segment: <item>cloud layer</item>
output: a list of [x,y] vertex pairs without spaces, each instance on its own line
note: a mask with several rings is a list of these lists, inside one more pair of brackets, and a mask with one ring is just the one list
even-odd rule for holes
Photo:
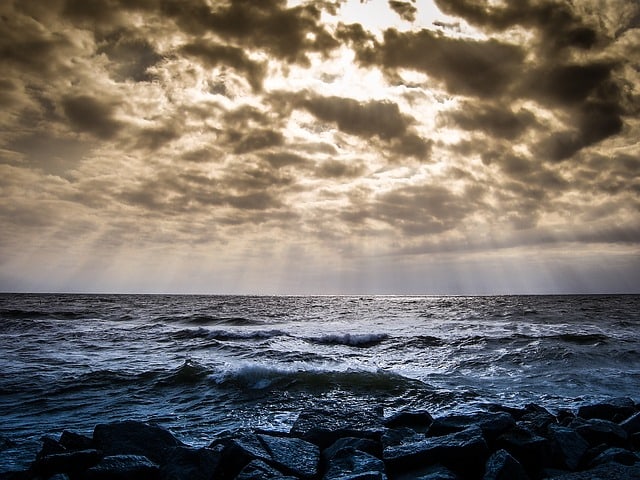
[[[517,4],[464,0],[426,2],[402,1],[264,1],[57,0],[49,2],[11,0],[0,5],[0,289],[291,292],[321,291],[464,292],[571,290],[639,290],[640,190],[640,8],[634,0],[616,2],[549,0],[525,0]],[[529,269],[531,282],[504,280]],[[603,281],[579,282],[576,277],[600,275]],[[532,253],[541,264],[531,265]]]

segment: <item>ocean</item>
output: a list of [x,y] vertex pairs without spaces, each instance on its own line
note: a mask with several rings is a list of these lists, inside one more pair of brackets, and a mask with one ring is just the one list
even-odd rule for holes
[[426,408],[434,414],[475,411],[491,403],[518,406],[533,402],[552,409],[576,406],[618,396],[629,396],[640,402],[640,295],[599,296],[233,296],[22,294],[1,294],[0,307],[0,472],[26,467],[33,458],[44,435],[58,436],[65,428],[90,435],[95,424],[124,419],[144,420],[166,426],[182,441],[195,446],[207,445],[220,432],[253,428],[288,430],[301,409],[322,404],[335,408],[380,405],[387,416],[403,408]]

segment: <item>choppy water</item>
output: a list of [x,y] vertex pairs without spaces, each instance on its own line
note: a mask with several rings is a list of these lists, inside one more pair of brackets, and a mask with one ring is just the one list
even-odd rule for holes
[[624,394],[640,400],[640,296],[326,297],[170,296],[138,295],[11,295],[0,295],[0,434],[18,445],[0,452],[0,471],[23,467],[33,456],[43,434],[59,434],[64,427],[89,434],[96,423],[126,418],[157,422],[171,429],[181,440],[194,445],[205,445],[217,431],[245,427],[288,428],[302,408],[323,402],[382,405],[388,413],[410,405],[437,412],[473,410],[490,401],[516,406],[533,401],[549,407],[570,406]]

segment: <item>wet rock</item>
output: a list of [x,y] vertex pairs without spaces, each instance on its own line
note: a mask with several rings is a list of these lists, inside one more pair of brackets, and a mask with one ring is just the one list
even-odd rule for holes
[[452,415],[435,418],[427,433],[428,436],[438,436],[458,432],[475,425],[479,427],[487,440],[492,441],[501,434],[509,430],[515,426],[515,420],[509,413],[503,412],[478,412],[480,413],[465,415]]
[[460,478],[453,472],[444,466],[439,464],[425,467],[395,476],[393,480],[457,480]]
[[640,432],[640,412],[639,412],[632,415],[623,421],[618,425],[622,428],[630,435]]
[[529,480],[529,478],[521,464],[505,450],[501,449],[490,456],[486,463],[483,480]]
[[389,473],[401,473],[437,463],[441,463],[452,470],[467,475],[476,475],[484,470],[484,465],[489,455],[489,450],[480,428],[476,426],[472,426],[463,431],[437,437],[428,437],[421,441],[410,443],[403,443],[385,448],[383,452],[383,457]]
[[539,435],[544,435],[544,434],[549,426],[557,423],[557,418],[553,415],[545,408],[535,404],[529,404],[525,407],[526,413],[519,419],[519,424]]
[[52,438],[48,437],[42,437],[42,446],[40,450],[36,456],[36,460],[49,455],[58,454],[67,452],[67,449],[56,440]]
[[384,430],[381,410],[342,410],[310,409],[303,411],[295,422],[290,432],[291,436],[297,437],[315,444],[324,449],[342,437],[351,437],[366,438],[378,441]]
[[48,478],[50,479],[47,480],[70,480],[68,475],[61,473],[58,474],[56,474]]
[[506,450],[520,462],[527,472],[536,472],[550,464],[551,460],[551,446],[549,440],[536,434],[529,430],[521,427],[517,427],[512,430],[500,436],[496,442],[497,447]]
[[581,406],[578,410],[578,417],[586,419],[599,419],[617,422],[627,418],[635,413],[635,404],[633,400],[627,397],[618,397],[602,403]]
[[380,443],[372,440],[353,437],[346,437],[338,440],[322,452],[322,458],[326,461],[330,460],[337,453],[343,449],[348,448],[352,448],[372,455],[380,458],[382,455],[382,448]]
[[175,447],[167,452],[168,454],[160,467],[159,478],[162,480],[208,480],[213,479],[221,458],[221,448],[216,450],[207,448]]
[[133,455],[144,456],[156,463],[161,463],[167,449],[184,445],[167,430],[159,426],[133,421],[123,421],[107,424],[100,424],[95,427],[93,434],[93,440],[95,447],[103,451],[107,456],[120,455]]
[[243,468],[236,478],[236,480],[297,480],[296,477],[287,476],[264,462],[260,460],[253,460]]
[[159,470],[157,465],[144,456],[138,455],[113,455],[104,457],[98,464],[88,469],[82,477],[83,480],[159,480]]
[[631,466],[622,465],[614,462],[612,463],[604,464],[589,470],[562,475],[553,478],[556,480],[640,480],[640,465],[636,464]]
[[597,456],[589,463],[589,467],[592,468],[604,464],[612,462],[616,462],[623,465],[632,465],[639,461],[640,459],[636,454],[628,450],[616,447],[612,447],[605,450]]
[[82,472],[98,463],[102,459],[103,455],[100,451],[93,449],[89,450],[84,450],[60,453],[43,456],[36,461],[31,469],[37,474],[46,478],[54,474],[61,473],[70,473],[70,474]]
[[548,437],[551,442],[554,464],[574,472],[579,466],[586,453],[589,448],[589,444],[582,436],[572,429],[558,425],[550,425],[548,429]]
[[301,478],[312,478],[317,475],[320,456],[320,451],[317,446],[309,442],[296,438],[291,438],[277,437],[265,435],[258,435],[259,440],[268,454],[272,464],[286,473],[294,475]]
[[222,479],[233,479],[251,462],[255,460],[259,460],[264,462],[269,460],[270,456],[258,438],[256,434],[247,434],[237,438],[225,438],[217,441],[210,445],[209,448],[217,449],[221,449],[221,456],[220,463],[217,470],[217,476]]
[[386,479],[385,469],[385,465],[383,461],[372,455],[352,448],[346,448],[337,452],[329,462],[323,480],[352,480],[359,479],[363,480],[368,479]]
[[566,427],[567,426],[577,417],[575,415],[571,410],[567,409],[560,409],[556,415],[557,422],[561,425]]
[[408,427],[402,427],[404,428],[389,429],[384,432],[381,438],[381,442],[383,451],[391,447],[404,444],[416,443],[422,441],[426,438],[424,434],[416,432]]
[[628,436],[625,430],[617,424],[610,421],[597,419],[582,421],[574,421],[571,425],[591,446],[595,446],[601,444],[624,447],[627,443]]
[[93,449],[94,447],[92,438],[87,436],[70,431],[64,430],[61,435],[59,442],[62,445],[68,450],[84,450]]
[[426,432],[433,422],[433,418],[429,412],[425,410],[412,411],[406,410],[398,412],[384,420],[384,425],[388,428],[394,428],[407,427],[418,432]]

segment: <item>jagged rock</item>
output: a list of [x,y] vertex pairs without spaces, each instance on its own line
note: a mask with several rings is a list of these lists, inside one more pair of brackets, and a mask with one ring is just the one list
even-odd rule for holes
[[602,403],[581,406],[578,410],[578,417],[586,419],[599,419],[613,421],[613,422],[624,420],[635,413],[635,404],[633,400],[627,397],[618,397]]
[[303,411],[295,422],[290,432],[291,436],[297,437],[315,444],[324,449],[341,437],[355,437],[379,440],[384,430],[382,412],[378,410],[329,410],[318,408]]
[[67,475],[63,473],[58,473],[60,474],[56,474],[48,478],[50,479],[47,480],[69,480],[69,478]]
[[506,450],[517,459],[528,472],[535,472],[550,464],[551,458],[551,446],[549,440],[536,434],[529,430],[521,427],[517,427],[512,430],[500,436],[496,442],[497,447]]
[[574,473],[553,477],[553,480],[640,480],[640,465],[636,464],[631,466],[622,465],[614,462],[601,465],[592,469]]
[[93,440],[95,447],[103,451],[107,456],[120,455],[135,455],[144,456],[156,463],[161,463],[167,449],[184,445],[167,430],[159,426],[133,421],[122,421],[113,423],[96,425],[93,434]]
[[270,459],[270,455],[266,450],[255,434],[247,434],[237,438],[223,438],[213,443],[208,447],[216,449],[221,448],[221,459],[217,471],[218,477],[222,479],[234,479],[250,462],[257,460],[266,461]]
[[56,440],[52,438],[48,437],[42,437],[42,446],[40,450],[36,456],[36,460],[49,455],[58,454],[67,452],[67,449]]
[[98,464],[88,469],[82,477],[85,480],[158,480],[159,476],[159,470],[157,465],[144,456],[138,455],[113,455],[104,457]]
[[428,436],[437,436],[444,435],[461,431],[474,425],[478,426],[487,440],[492,441],[501,434],[509,430],[515,426],[515,420],[509,413],[503,412],[480,412],[475,414],[465,415],[451,415],[434,419],[434,420],[427,433]]
[[526,413],[519,419],[519,424],[539,435],[544,435],[544,434],[549,426],[557,423],[557,418],[553,415],[545,408],[535,404],[529,404],[525,407]]
[[439,464],[421,468],[395,476],[393,480],[458,480],[459,478],[456,474],[444,466]]
[[425,410],[409,411],[411,410],[405,410],[396,413],[384,420],[384,425],[388,428],[394,428],[407,427],[419,432],[426,432],[433,422],[433,418],[429,412]]
[[620,427],[624,429],[627,433],[629,435],[635,434],[640,432],[640,412],[639,412],[632,415],[620,423]]
[[584,421],[574,421],[571,425],[590,445],[595,446],[603,443],[612,446],[619,446],[624,447],[627,443],[628,436],[625,430],[617,424],[607,420],[593,419]]
[[524,408],[512,407],[493,403],[486,406],[487,410],[491,412],[504,412],[510,414],[516,421],[520,420],[523,415],[527,413],[527,410]]
[[279,471],[260,460],[253,460],[243,468],[236,478],[236,480],[297,480],[296,477],[288,476]]
[[490,456],[486,463],[483,480],[529,480],[529,478],[521,464],[505,450],[501,449]]
[[352,448],[346,448],[337,452],[329,462],[326,472],[324,476],[324,480],[334,480],[377,479],[383,480],[386,479],[384,462],[372,455]]
[[557,422],[561,425],[567,427],[576,417],[574,413],[570,410],[566,409],[560,409],[556,415]]
[[385,448],[383,452],[383,457],[389,473],[400,473],[437,463],[441,463],[452,470],[466,474],[474,475],[482,472],[489,453],[488,447],[479,427],[473,426],[463,431],[437,437],[428,437],[421,441],[410,443],[403,443]]
[[95,465],[101,460],[103,456],[102,452],[93,449],[89,450],[83,450],[53,454],[43,456],[36,461],[32,467],[33,471],[46,478],[57,473],[79,473]]
[[59,442],[62,445],[68,450],[86,450],[93,449],[94,447],[92,438],[87,436],[70,431],[64,430],[61,435]]
[[294,475],[303,478],[312,478],[317,475],[320,456],[320,451],[317,446],[309,442],[296,438],[292,438],[278,437],[266,435],[258,435],[258,438],[269,455],[272,463],[286,473]]
[[612,447],[605,450],[597,456],[589,463],[589,467],[592,468],[604,464],[612,462],[616,462],[623,465],[632,465],[640,460],[639,456],[628,450],[616,447]]
[[322,452],[322,458],[326,461],[330,460],[337,453],[341,450],[347,448],[352,448],[372,455],[378,457],[382,457],[382,448],[380,443],[372,440],[353,437],[348,437],[339,439]]
[[425,435],[417,432],[407,427],[401,427],[403,428],[389,429],[384,432],[381,438],[381,442],[383,449],[383,451],[391,447],[403,444],[417,443],[425,439]]
[[168,453],[160,468],[159,476],[161,480],[208,480],[213,479],[221,458],[221,448],[217,449],[184,447],[175,447],[167,452]]
[[548,429],[548,437],[551,442],[553,454],[554,463],[559,466],[567,469],[574,472],[578,467],[589,447],[588,443],[582,436],[572,429],[558,425],[550,425]]

